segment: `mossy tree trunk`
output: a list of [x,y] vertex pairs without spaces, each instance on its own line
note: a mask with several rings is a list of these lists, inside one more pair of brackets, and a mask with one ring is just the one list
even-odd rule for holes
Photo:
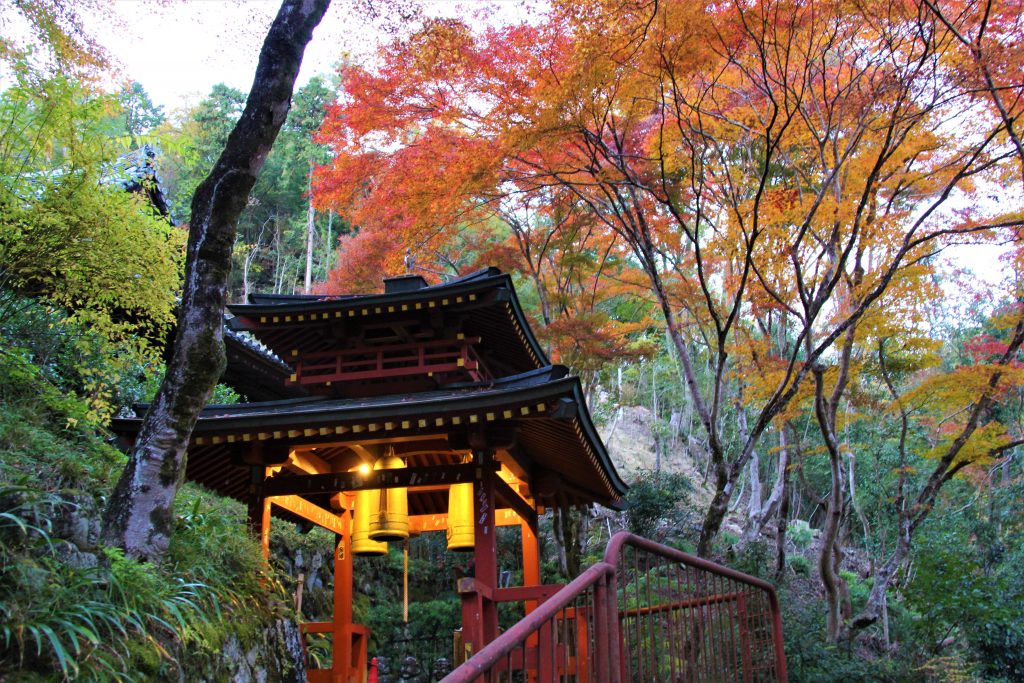
[[102,539],[108,544],[122,547],[130,557],[159,560],[168,547],[174,499],[185,472],[185,452],[194,424],[210,397],[225,365],[222,323],[237,223],[254,183],[289,110],[292,92],[304,51],[331,0],[284,0],[265,40],[250,93],[243,112],[215,166],[193,195],[185,276],[173,350],[164,379],[144,419],[127,464],[113,492],[104,515]]

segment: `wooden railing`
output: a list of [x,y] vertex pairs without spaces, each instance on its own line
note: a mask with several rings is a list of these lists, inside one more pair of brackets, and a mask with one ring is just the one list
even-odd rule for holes
[[344,681],[360,681],[365,683],[367,679],[367,653],[370,631],[368,627],[353,623],[350,628],[352,641],[352,646],[351,650],[352,660],[347,667],[336,662],[331,662],[329,667],[316,667],[312,665],[316,663],[309,656],[309,645],[306,637],[315,634],[335,634],[335,622],[308,622],[299,624],[307,655],[307,676],[309,683],[331,683],[339,678]]
[[481,341],[479,337],[436,340],[406,344],[336,350],[303,354],[294,361],[294,372],[289,383],[306,385],[426,375],[460,374],[477,382],[490,376],[473,347]]

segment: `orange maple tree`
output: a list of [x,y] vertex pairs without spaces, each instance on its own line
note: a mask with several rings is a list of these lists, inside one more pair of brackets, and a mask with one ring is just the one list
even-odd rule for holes
[[[923,2],[762,0],[749,3],[695,3],[682,0],[592,0],[556,2],[542,21],[476,32],[460,21],[436,21],[382,51],[379,69],[344,69],[342,95],[326,119],[320,138],[335,148],[334,162],[319,170],[316,195],[361,227],[359,257],[393,270],[406,250],[436,266],[455,232],[497,223],[512,236],[529,235],[520,266],[525,274],[539,244],[553,244],[558,205],[586,209],[593,249],[621,250],[620,267],[640,272],[674,345],[688,392],[702,425],[716,493],[705,514],[698,551],[706,554],[759,442],[794,402],[819,394],[824,439],[836,420],[830,413],[847,386],[854,345],[875,312],[896,312],[885,297],[946,245],[965,240],[1013,239],[1023,220],[1019,207],[972,201],[1023,169],[1015,125],[1021,86],[985,38],[1009,44],[1021,31],[1012,18],[1017,2],[992,3],[993,29],[977,28],[986,14]],[[551,205],[525,232],[514,227],[530,206]],[[744,429],[726,429],[723,422],[736,403],[743,412]],[[591,277],[633,279],[598,267]],[[712,382],[700,382],[700,364],[711,367]],[[821,561],[826,584],[833,565]]]

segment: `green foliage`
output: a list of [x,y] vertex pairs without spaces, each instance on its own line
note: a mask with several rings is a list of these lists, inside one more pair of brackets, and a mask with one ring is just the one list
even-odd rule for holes
[[810,576],[812,569],[812,564],[809,559],[801,555],[793,555],[786,558],[787,563],[794,572],[803,576]]
[[787,664],[790,680],[806,683],[842,683],[848,681],[875,681],[916,680],[911,663],[902,657],[875,657],[845,641],[838,644],[828,643],[823,637],[825,626],[824,604],[803,581],[780,589],[779,599],[782,606]]
[[190,219],[191,199],[200,182],[209,174],[225,145],[229,135],[244,108],[245,94],[238,90],[222,84],[213,85],[211,93],[191,110],[182,114],[173,129],[169,123],[158,129],[160,137],[168,141],[166,153],[157,160],[161,177],[167,188],[172,214],[178,223],[188,223]]
[[0,674],[17,670],[51,671],[76,680],[147,680],[175,659],[169,647],[191,646],[197,624],[207,624],[218,615],[218,596],[209,587],[162,574],[154,567],[125,559],[117,550],[105,549],[103,562],[95,564],[65,558],[82,558],[80,554],[67,555],[68,542],[51,537],[51,517],[63,504],[59,496],[23,486],[0,486],[0,555],[4,560],[0,573],[0,616],[4,625],[0,631]]
[[941,654],[957,654],[976,661],[984,674],[992,679],[1019,680],[1024,676],[1024,581],[1019,570],[1024,554],[1021,542],[1022,516],[1019,503],[1022,485],[1019,481],[989,490],[989,506],[971,506],[964,510],[937,515],[920,535],[913,577],[907,589],[907,603],[917,616],[914,627],[922,643],[947,643]]
[[682,536],[689,520],[689,496],[693,487],[688,478],[679,473],[645,471],[639,474],[631,484],[626,496],[627,508],[627,526],[632,533],[656,540],[664,539],[668,536]]
[[[335,96],[322,78],[313,78],[295,93],[291,110],[250,196],[250,204],[239,220],[230,288],[237,299],[248,285],[249,291],[291,292],[304,277],[305,264],[307,210],[309,205],[309,175],[315,164],[325,161],[324,146],[314,142],[313,137],[322,119],[324,106]],[[163,152],[157,161],[175,220],[188,223],[192,193],[213,167],[232,127],[243,109],[245,94],[219,83],[197,104],[177,113],[153,132]],[[314,273],[317,278],[324,277],[333,260],[336,236],[347,231],[347,226],[331,214],[322,214],[315,217]]]
[[208,675],[229,638],[245,645],[272,621],[291,613],[283,588],[263,559],[257,543],[246,532],[242,507],[187,486],[182,493],[178,508],[187,511],[177,518],[167,562],[157,566],[126,559],[120,551],[95,546],[93,527],[104,496],[122,468],[124,456],[106,444],[89,423],[87,404],[55,382],[64,379],[65,364],[56,351],[43,366],[33,364],[26,348],[0,351],[0,680],[189,680]]
[[799,549],[804,550],[810,546],[814,538],[814,532],[806,521],[799,519],[795,519],[789,522],[786,533],[787,538],[793,542]]
[[[177,516],[168,552],[168,560],[171,567],[194,580],[220,587],[222,600],[238,612],[287,612],[287,598],[282,584],[268,569],[258,542],[244,527],[245,509],[240,503],[214,495],[192,486],[184,487],[176,501],[176,508],[182,511]],[[252,625],[252,621],[240,620],[236,628],[242,629]],[[251,596],[261,596],[257,601]]]
[[162,107],[154,104],[143,86],[134,80],[122,87],[118,95],[118,100],[121,109],[120,126],[123,132],[129,136],[133,148],[138,147],[143,137],[166,119]]
[[0,351],[0,460],[4,465],[4,480],[22,479],[33,485],[45,485],[51,488],[90,490],[113,482],[123,464],[123,456],[95,436],[90,427],[94,415],[87,404],[48,379],[44,371],[20,355]]
[[765,539],[759,538],[750,541],[739,547],[730,546],[726,552],[726,560],[725,564],[739,571],[762,578],[768,579],[773,560],[774,546]]
[[[45,393],[52,400],[64,403],[63,409],[69,411],[73,420],[97,426],[129,404],[150,398],[147,387],[158,369],[153,360],[155,353],[145,342],[133,337],[112,339],[78,315],[71,316],[64,310],[0,289],[0,337],[9,357],[1,361],[5,372],[26,374],[44,381],[54,389]],[[79,397],[87,408],[81,412],[64,398]],[[35,391],[37,385],[33,379],[28,385]]]
[[126,138],[111,136],[108,120],[120,110],[115,98],[91,94],[79,84],[60,76],[34,85],[21,81],[0,95],[0,179],[0,284],[47,300],[72,312],[83,322],[115,340],[139,333],[152,340],[162,339],[173,318],[173,307],[179,284],[185,235],[154,213],[139,196],[125,192],[104,170],[126,149]]

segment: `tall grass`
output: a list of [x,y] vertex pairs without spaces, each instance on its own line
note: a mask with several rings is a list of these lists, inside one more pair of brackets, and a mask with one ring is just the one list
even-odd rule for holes
[[[229,587],[226,572],[199,567],[220,582],[220,586],[185,578],[172,567],[159,567],[126,559],[118,549],[102,549],[94,566],[77,566],[62,559],[62,551],[69,543],[52,535],[52,515],[67,503],[57,494],[40,491],[27,485],[0,485],[0,679],[13,671],[53,674],[67,680],[98,681],[143,681],[165,676],[190,668],[183,658],[215,656],[226,636],[254,631],[269,616],[267,604],[247,587],[274,594],[274,583],[263,583],[244,566],[242,586]],[[218,557],[239,557],[239,553],[221,552]]]
[[209,625],[221,615],[217,593],[201,583],[169,579],[150,565],[127,561],[119,551],[106,549],[97,565],[77,567],[59,558],[64,541],[51,537],[51,516],[53,510],[65,504],[58,495],[18,485],[0,485],[0,671],[11,669],[44,671],[50,668],[68,680],[141,680],[175,662],[174,650],[186,644],[198,625]]

